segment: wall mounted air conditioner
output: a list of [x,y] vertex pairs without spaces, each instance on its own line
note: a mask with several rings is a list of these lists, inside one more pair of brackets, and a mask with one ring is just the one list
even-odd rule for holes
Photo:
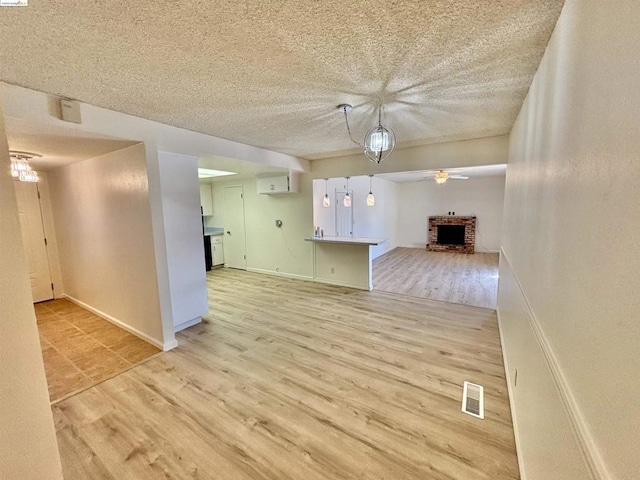
[[298,179],[296,174],[291,173],[287,174],[259,177],[257,179],[257,194],[273,194],[296,193],[298,192]]

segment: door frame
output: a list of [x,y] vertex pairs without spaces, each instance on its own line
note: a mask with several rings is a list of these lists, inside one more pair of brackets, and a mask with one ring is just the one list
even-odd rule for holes
[[[225,224],[227,223],[227,219],[228,211],[226,201],[226,195],[227,189],[232,188],[241,188],[242,207],[242,211],[244,231],[243,239],[242,240],[244,244],[244,266],[240,269],[247,270],[247,260],[246,255],[247,251],[246,232],[246,208],[244,194],[244,184],[234,184],[232,185],[224,185],[223,190],[223,197],[225,204]],[[225,268],[236,268],[234,267],[227,267],[226,262],[226,254],[225,257]],[[226,236],[227,228],[225,225],[225,238]],[[223,239],[223,245],[225,243]]]
[[[38,218],[36,221],[40,226],[42,234],[42,238],[38,237],[34,239],[30,232],[26,230],[21,217],[20,222],[20,227],[24,239],[25,232],[29,238],[28,242],[43,243],[43,248],[46,261],[47,282],[50,283],[50,296],[35,298],[32,284],[32,299],[33,303],[37,303],[55,299],[60,295],[61,285],[58,284],[54,271],[57,265],[52,262],[53,252],[56,240],[55,234],[51,235],[48,226],[50,219],[46,218],[49,211],[48,192],[46,184],[44,189],[40,185],[42,179],[36,183],[25,183],[15,182],[14,188],[17,197],[23,193],[18,193],[18,189],[33,189],[32,192],[24,193],[32,196],[34,193],[37,198],[37,209],[34,207],[31,212],[31,216],[35,218],[36,213]],[[25,250],[25,256],[29,265],[30,259]],[[23,249],[27,249],[27,245],[23,245]]]

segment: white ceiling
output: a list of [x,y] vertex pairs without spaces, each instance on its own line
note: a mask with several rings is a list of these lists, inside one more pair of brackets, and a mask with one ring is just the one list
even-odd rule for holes
[[[450,175],[458,175],[467,176],[471,179],[475,178],[491,176],[505,176],[507,164],[495,164],[497,165],[477,166],[473,167],[453,168],[443,169]],[[376,177],[391,181],[398,183],[404,183],[422,181],[428,180],[432,181],[433,174],[438,170],[424,170],[422,171],[403,172],[382,174],[377,174]]]
[[9,148],[12,150],[25,151],[42,155],[42,158],[34,158],[30,163],[35,170],[44,171],[61,166],[95,157],[130,146],[139,142],[98,135],[57,126],[29,123],[12,118],[5,118],[5,124]]
[[327,157],[353,150],[340,113],[335,108],[338,103],[353,103],[353,131],[360,138],[373,125],[375,106],[381,98],[386,106],[385,122],[395,130],[400,146],[508,133],[529,87],[564,0],[362,0],[355,2],[340,0],[271,0],[166,2],[118,0],[95,2],[80,0],[49,2],[32,0],[25,8],[3,8],[0,17],[0,79],[7,82],[251,145],[309,158]]

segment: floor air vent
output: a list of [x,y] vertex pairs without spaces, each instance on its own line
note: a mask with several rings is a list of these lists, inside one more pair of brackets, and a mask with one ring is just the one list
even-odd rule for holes
[[482,386],[465,381],[464,383],[462,405],[462,412],[484,420],[484,394]]

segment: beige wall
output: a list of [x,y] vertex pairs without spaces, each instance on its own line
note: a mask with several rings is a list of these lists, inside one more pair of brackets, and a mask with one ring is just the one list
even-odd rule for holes
[[[257,195],[256,178],[240,180],[231,180],[213,184],[213,202],[214,216],[207,219],[207,226],[225,227],[224,185],[243,185],[244,189],[247,255],[247,269],[268,273],[278,273],[309,278],[313,277],[313,261],[311,243],[303,241],[305,237],[313,235],[312,184],[309,174],[302,174],[299,178],[300,189],[298,193],[274,195]],[[283,228],[276,228],[275,219],[283,220]]]
[[428,216],[445,215],[450,211],[458,215],[477,215],[477,223],[475,249],[479,252],[496,252],[500,250],[504,201],[505,175],[498,176],[474,177],[467,180],[450,180],[441,185],[436,184],[433,180],[398,184],[398,199],[399,209],[397,227],[398,235],[397,242],[399,246],[424,248],[427,241]]
[[39,340],[21,237],[16,200],[12,180],[9,174],[9,157],[2,112],[0,107],[0,226],[0,373],[0,479],[41,480],[62,480],[62,471],[57,446]]
[[496,136],[469,140],[440,143],[399,149],[394,152],[390,158],[378,165],[374,164],[361,154],[310,161],[312,178],[326,178],[398,172],[417,171],[421,170],[499,164],[507,163],[509,141],[508,136]]
[[150,204],[144,144],[140,144],[54,170],[49,173],[50,186],[65,294],[122,323],[124,327],[162,347],[166,341],[161,319]]
[[505,255],[501,263],[499,309],[520,452],[525,480],[608,478],[635,480],[640,470],[639,444],[640,398],[639,368],[640,256],[637,249],[640,238],[640,133],[639,129],[640,109],[640,14],[636,0],[620,0],[615,2],[567,0],[555,31],[510,137],[510,153],[506,187],[503,246]]

